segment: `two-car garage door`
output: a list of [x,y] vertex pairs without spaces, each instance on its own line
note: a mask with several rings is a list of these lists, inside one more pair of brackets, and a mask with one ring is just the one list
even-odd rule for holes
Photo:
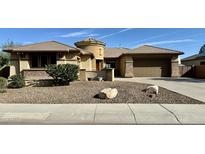
[[143,59],[139,58],[141,59],[133,59],[133,68],[134,76],[137,77],[169,77],[171,73],[170,72],[171,69],[169,68],[171,67],[170,64],[171,64],[170,59],[149,59],[145,58]]

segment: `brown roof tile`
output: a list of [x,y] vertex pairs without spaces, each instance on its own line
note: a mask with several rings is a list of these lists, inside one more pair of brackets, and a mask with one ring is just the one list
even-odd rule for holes
[[201,59],[205,59],[205,54],[196,54],[191,56],[190,56],[183,59],[180,61],[185,61],[194,60]]
[[124,53],[130,52],[128,51],[131,49],[125,48],[105,48],[104,53],[104,57],[107,58],[117,58],[118,57]]
[[143,45],[145,46],[141,46],[137,48],[133,49],[128,53],[130,54],[183,54],[183,52],[169,49],[157,47],[148,45]]
[[80,52],[82,55],[92,55],[94,54],[89,51],[79,48],[77,48]]
[[59,42],[55,41],[49,41],[45,42],[37,43],[33,44],[20,46],[11,48],[7,48],[2,51],[13,52],[25,52],[42,51],[60,51],[58,52],[65,51],[79,51],[79,50],[75,48]]

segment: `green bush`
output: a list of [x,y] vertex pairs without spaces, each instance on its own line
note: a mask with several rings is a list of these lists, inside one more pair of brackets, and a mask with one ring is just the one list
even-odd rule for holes
[[0,67],[3,67],[4,65],[8,65],[9,61],[9,55],[6,53],[0,53]]
[[57,85],[69,85],[70,82],[76,80],[77,80],[78,76],[78,72],[79,68],[77,65],[71,64],[57,64],[59,65],[53,64],[51,64],[46,66],[46,71],[54,80],[54,84]]
[[8,86],[10,88],[21,88],[25,86],[25,81],[23,76],[21,75],[14,75],[10,77],[11,79],[11,81]]
[[0,93],[6,92],[6,90],[5,90],[7,86],[7,79],[3,77],[0,77]]
[[10,74],[10,66],[6,65],[4,65],[4,66],[0,68],[0,76],[8,79],[8,78]]

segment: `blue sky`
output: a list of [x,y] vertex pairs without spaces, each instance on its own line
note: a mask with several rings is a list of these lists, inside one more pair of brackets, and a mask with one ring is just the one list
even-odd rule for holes
[[179,50],[185,53],[182,57],[186,57],[197,53],[202,45],[205,44],[205,29],[192,29],[188,28],[184,29],[178,28],[89,28],[91,29],[80,28],[26,28],[19,29],[15,28],[10,29],[4,28],[0,28],[0,44],[5,43],[8,39],[20,44],[24,45],[25,44],[35,43],[43,41],[54,40],[71,45],[75,42],[89,37],[93,37],[100,40],[104,41],[108,47],[120,47],[135,48],[142,45],[146,44],[161,47]]

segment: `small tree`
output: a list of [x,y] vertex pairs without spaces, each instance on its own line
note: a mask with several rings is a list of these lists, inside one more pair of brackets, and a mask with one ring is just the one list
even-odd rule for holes
[[1,51],[0,56],[0,68],[4,66],[4,65],[8,65],[10,57],[9,54],[5,53],[2,53]]
[[200,49],[199,54],[205,54],[205,43]]
[[57,85],[69,85],[70,82],[76,80],[77,80],[78,76],[78,72],[79,68],[77,65],[71,64],[57,64],[59,65],[53,64],[51,64],[46,66],[46,71],[54,80],[54,84]]
[[[8,65],[10,57],[10,54],[8,53],[4,53],[1,51],[0,54],[0,67],[3,67],[4,65]],[[16,46],[20,46],[20,44],[18,44],[10,40],[8,40],[0,46],[1,50],[6,48],[15,47]]]

